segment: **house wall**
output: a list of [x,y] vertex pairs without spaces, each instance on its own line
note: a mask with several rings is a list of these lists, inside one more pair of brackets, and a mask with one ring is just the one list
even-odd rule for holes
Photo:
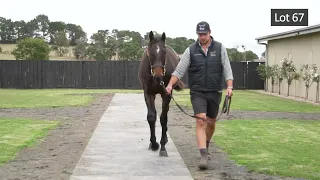
[[[285,57],[293,61],[299,71],[302,64],[316,64],[318,68],[318,72],[320,72],[320,32],[316,33],[287,38],[275,40],[268,41],[267,52],[267,64],[271,66],[271,65],[278,64],[280,65],[280,61]],[[306,89],[303,81],[300,77],[300,80],[293,81],[289,89],[289,96],[305,97]],[[313,83],[309,90],[309,100],[316,101],[316,83]],[[287,95],[288,86],[286,80],[284,79],[280,86],[281,94]],[[279,92],[279,85],[277,79],[274,85],[274,92]],[[267,86],[268,91],[272,91],[271,81],[268,79]]]

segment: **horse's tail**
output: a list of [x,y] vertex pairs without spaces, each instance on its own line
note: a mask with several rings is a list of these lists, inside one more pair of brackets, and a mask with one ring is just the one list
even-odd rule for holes
[[183,82],[181,81],[179,81],[175,86],[173,89],[175,89],[177,91],[182,91],[183,90],[185,86]]

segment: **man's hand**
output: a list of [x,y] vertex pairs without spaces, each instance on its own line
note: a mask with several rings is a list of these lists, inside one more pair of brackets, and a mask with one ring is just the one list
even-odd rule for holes
[[172,90],[172,85],[169,84],[166,88],[167,94],[171,94]]
[[227,94],[230,98],[232,95],[232,87],[228,87],[227,90]]

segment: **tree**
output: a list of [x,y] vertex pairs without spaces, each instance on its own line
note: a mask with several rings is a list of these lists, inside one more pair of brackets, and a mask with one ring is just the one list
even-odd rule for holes
[[278,65],[277,67],[277,65],[273,65],[270,67],[270,71],[269,74],[271,75],[269,75],[271,79],[272,90],[272,94],[274,91],[274,86],[275,80],[277,76]]
[[316,82],[317,83],[316,92],[316,102],[319,103],[319,91],[320,77],[319,73],[317,72],[317,68],[315,68],[315,70],[313,74],[313,82]]
[[64,31],[62,32],[66,32],[66,24],[64,22],[60,21],[54,21],[49,23],[49,28],[48,32],[49,34],[50,40],[49,44],[54,44],[54,36],[58,33]]
[[122,47],[118,55],[120,60],[139,60],[142,54],[141,51],[142,47],[141,49],[140,45],[135,42],[131,41],[127,42],[123,42]]
[[271,66],[263,64],[259,64],[259,66],[255,69],[259,72],[258,73],[265,82],[265,92],[266,90],[266,81],[267,79],[271,79],[272,91],[273,94],[274,85],[276,76],[277,66],[275,65]]
[[49,46],[43,39],[37,38],[26,38],[17,42],[17,48],[13,50],[12,54],[15,56],[16,60],[49,60],[49,56],[50,50]]
[[29,37],[28,29],[28,25],[25,21],[21,20],[23,21],[15,21],[14,24],[14,29],[16,37],[16,39],[17,41]]
[[97,59],[95,58],[96,56],[96,49],[91,45],[92,46],[88,46],[85,53],[86,54],[84,55],[90,59]]
[[68,39],[70,43],[71,47],[72,46],[76,45],[76,40],[81,39],[83,39],[86,43],[87,41],[87,35],[84,31],[81,26],[74,24],[68,23],[66,26],[66,32],[68,35]]
[[309,89],[313,82],[314,78],[313,78],[315,73],[316,73],[317,68],[315,64],[309,65],[310,64],[306,64],[302,65],[302,66],[300,70],[301,76],[303,80],[305,83],[306,90],[305,99],[308,99],[308,93]]
[[284,78],[283,75],[282,68],[276,64],[275,66],[276,70],[275,74],[277,79],[278,79],[278,93],[280,96],[281,92],[281,84]]
[[[29,21],[19,20],[21,21],[12,21],[11,19],[0,17],[0,43],[15,43],[20,40],[27,38],[41,38],[52,46],[54,50],[58,52],[59,56],[63,56],[69,49],[64,47],[73,46],[73,52],[76,58],[84,58],[84,54],[90,54],[90,57],[94,57],[100,59],[112,59],[120,54],[118,57],[127,59],[128,58],[139,59],[144,50],[143,48],[147,45],[149,40],[147,32],[143,35],[136,31],[113,29],[111,31],[107,30],[99,30],[90,37],[91,42],[88,48],[88,42],[87,35],[80,25],[65,22],[57,20],[58,21],[51,21],[47,15],[43,14],[39,14]],[[182,54],[189,45],[196,41],[193,39],[189,39],[186,37],[178,37],[172,38],[168,37],[166,41],[166,45],[171,46],[177,54]],[[235,47],[231,49],[227,49],[230,61],[241,61],[245,58],[249,60],[256,58],[256,55],[251,51],[247,51],[245,55],[237,50]],[[57,41],[63,42],[61,46],[57,45]],[[156,36],[161,36],[161,34],[153,31]],[[69,41],[69,45],[67,45],[64,36]],[[84,49],[88,50],[89,47],[89,52],[84,53]],[[128,54],[128,51],[132,52],[132,56]],[[54,39],[59,34],[59,39]],[[62,31],[66,34],[62,36]],[[78,41],[82,42],[79,45]]]
[[107,39],[106,47],[107,51],[107,59],[110,59],[111,60],[113,56],[117,55],[120,44],[119,43],[114,37],[110,36]]
[[14,22],[11,21],[11,19],[7,19],[2,17],[0,17],[0,37],[1,43],[15,43],[16,39],[15,35]]
[[244,52],[246,59],[246,61],[254,61],[252,60],[257,59],[260,57],[256,56],[258,55],[253,52],[254,51],[249,50]]
[[287,58],[285,58],[280,62],[281,64],[281,72],[283,73],[283,77],[287,80],[288,87],[287,96],[289,96],[289,94],[290,86],[293,80],[298,80],[300,78],[300,74],[296,72],[297,70],[292,60],[287,60]]
[[265,86],[264,90],[267,91],[266,86],[267,88],[266,84],[266,80],[270,77],[268,77],[268,72],[267,74],[268,70],[268,67],[270,66],[263,64],[259,64],[259,65],[256,69],[262,80],[264,80],[265,84]]
[[86,52],[87,48],[86,50],[87,45],[86,42],[85,42],[82,40],[77,40],[76,42],[77,44],[75,48],[73,48],[73,53],[77,60],[78,59],[84,59],[86,56]]
[[35,25],[36,29],[35,28],[35,33],[36,37],[39,37],[44,39],[44,40],[48,39],[49,31],[49,24],[50,22],[48,16],[43,14],[39,14],[39,15],[35,17],[32,21]]
[[66,37],[66,33],[63,31],[59,31],[61,32],[56,33],[54,37],[54,45],[52,45],[52,50],[57,52],[57,54],[61,57],[67,53],[68,53],[69,49],[67,48],[71,45],[70,44],[67,38]]
[[243,54],[236,49],[238,48],[227,48],[227,52],[229,57],[229,60],[233,62],[238,62],[243,61]]
[[98,30],[98,32],[93,34],[91,37],[92,45],[89,47],[88,48],[87,53],[90,58],[93,58],[97,60],[105,60],[108,58],[108,54],[110,54],[107,49],[106,46],[106,40],[109,34],[109,30]]

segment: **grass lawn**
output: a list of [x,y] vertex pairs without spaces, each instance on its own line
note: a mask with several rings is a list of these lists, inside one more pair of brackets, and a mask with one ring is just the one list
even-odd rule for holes
[[286,176],[314,179],[320,179],[320,153],[320,121],[296,120],[233,120],[231,121],[222,121],[217,124],[217,129],[214,138],[217,145],[227,152],[231,159],[235,160],[239,165],[245,165],[248,169],[273,175]]
[[33,120],[29,119],[7,118],[0,118],[0,166],[13,159],[20,150],[26,147],[29,147],[35,144],[39,138],[43,138],[47,134],[50,129],[54,128],[58,125],[58,121]]
[[[231,105],[231,109],[239,110],[258,111],[291,112],[299,112],[320,113],[320,106],[311,104],[306,102],[301,102],[289,99],[287,99],[271,95],[266,94],[262,94],[257,92],[241,90],[234,90],[233,93]],[[173,96],[177,101],[179,103],[184,106],[191,107],[190,97],[189,92],[189,88],[181,92],[175,92]],[[223,103],[226,94],[224,91],[220,107],[222,107]]]
[[14,89],[0,89],[0,108],[26,108],[49,107],[54,107],[77,106],[81,106],[86,105],[91,102],[95,98],[89,95],[84,95],[87,93],[139,93],[143,91],[139,90],[120,90],[114,89],[112,90],[98,89],[43,89],[45,90],[39,89],[35,90],[31,89],[24,90]]

